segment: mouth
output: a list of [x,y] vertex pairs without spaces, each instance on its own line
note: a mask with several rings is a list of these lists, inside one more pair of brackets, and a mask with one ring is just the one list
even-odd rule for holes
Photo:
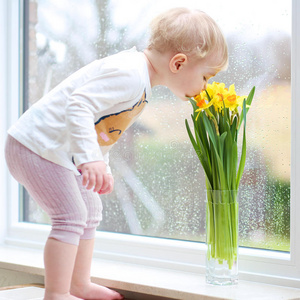
[[192,96],[185,95],[187,96],[185,96],[186,100],[187,101],[192,98],[196,97],[198,94],[196,94]]

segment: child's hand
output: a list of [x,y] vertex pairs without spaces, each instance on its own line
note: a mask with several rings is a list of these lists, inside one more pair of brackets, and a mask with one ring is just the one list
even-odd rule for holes
[[108,183],[106,187],[102,187],[100,191],[97,193],[102,194],[108,194],[112,192],[113,190],[114,184],[114,180],[112,175],[111,174],[107,174]]
[[94,192],[98,192],[100,194],[106,194],[110,193],[113,189],[113,183],[114,185],[113,177],[109,174],[107,174],[106,168],[106,164],[102,161],[97,161],[93,162],[90,162],[83,164],[78,167],[81,171],[83,178],[82,184],[89,190],[93,188],[94,188]]

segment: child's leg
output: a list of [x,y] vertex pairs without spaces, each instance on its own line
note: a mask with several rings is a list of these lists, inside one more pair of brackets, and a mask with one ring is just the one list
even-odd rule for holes
[[70,294],[70,289],[72,274],[77,252],[78,246],[61,242],[55,239],[49,238],[46,244],[44,253],[45,273],[45,295],[44,300],[78,300],[80,299]]
[[102,218],[102,205],[101,200],[98,194],[91,191],[82,186],[82,179],[81,176],[76,178],[80,190],[88,212],[87,225],[81,238],[79,245],[74,269],[71,288],[71,294],[81,298],[98,300],[103,299],[107,300],[114,299],[123,299],[123,297],[118,293],[105,287],[91,283],[90,276],[91,266],[93,254],[95,231]]
[[71,294],[77,297],[82,298],[88,300],[92,299],[95,300],[104,300],[123,299],[123,296],[116,292],[105,287],[90,282],[90,268],[92,260],[93,249],[94,245],[94,239],[90,240],[81,240],[78,249],[74,271],[73,276],[71,290]]
[[34,153],[14,139],[9,136],[7,140],[6,149],[6,158],[8,167],[11,173],[27,190],[33,198],[50,217],[52,222],[52,229],[49,237],[71,244],[78,246],[80,237],[83,233],[86,226],[87,216],[87,208],[82,198],[80,190],[77,183],[76,177],[72,171],[46,160]]

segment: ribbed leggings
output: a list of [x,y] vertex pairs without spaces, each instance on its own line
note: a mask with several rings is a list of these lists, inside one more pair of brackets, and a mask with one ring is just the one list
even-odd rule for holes
[[96,229],[102,218],[102,204],[98,194],[82,186],[82,176],[76,176],[73,171],[67,169],[61,166],[44,159],[27,148],[12,137],[8,136],[6,141],[5,154],[7,165],[10,172],[16,180],[24,186],[31,196],[50,217],[52,222],[52,229],[49,237],[53,238],[66,243],[77,245],[79,244],[80,239],[90,239],[94,238]]

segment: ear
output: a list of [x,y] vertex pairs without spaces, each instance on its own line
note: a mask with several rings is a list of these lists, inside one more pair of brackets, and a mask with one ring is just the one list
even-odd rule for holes
[[171,58],[169,63],[169,67],[172,73],[178,73],[187,63],[187,57],[186,55],[182,53],[178,53]]

